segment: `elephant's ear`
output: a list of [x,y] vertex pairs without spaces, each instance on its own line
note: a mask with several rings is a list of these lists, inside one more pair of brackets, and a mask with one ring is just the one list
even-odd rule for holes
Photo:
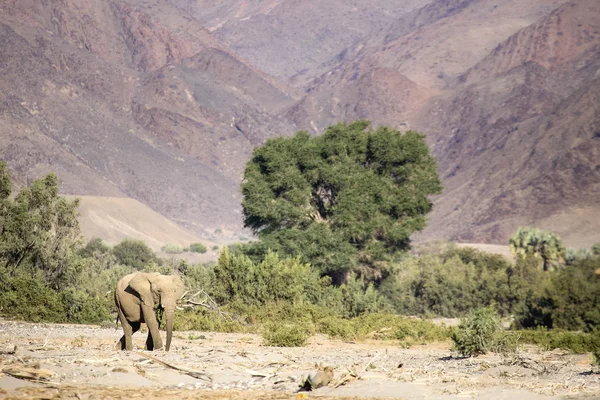
[[129,281],[129,286],[138,293],[143,303],[147,305],[153,305],[154,303],[151,288],[151,284],[146,274],[138,273]]

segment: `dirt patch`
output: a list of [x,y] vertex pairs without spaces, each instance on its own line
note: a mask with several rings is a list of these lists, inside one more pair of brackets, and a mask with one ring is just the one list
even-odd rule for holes
[[[225,334],[205,332],[176,332],[170,353],[142,351],[145,335],[134,334],[135,352],[114,351],[114,345],[122,333],[118,330],[79,325],[37,324],[0,321],[0,367],[4,372],[0,379],[0,397],[15,398],[76,398],[80,399],[127,398],[164,399],[168,398],[251,399],[343,398],[464,399],[508,399],[589,398],[600,395],[600,377],[591,371],[589,355],[575,355],[557,351],[544,353],[530,348],[510,357],[495,354],[469,359],[453,358],[449,342],[404,349],[395,341],[348,342],[330,339],[321,335],[311,338],[308,346],[301,348],[276,348],[263,346],[260,336],[245,334]],[[298,385],[306,375],[314,371],[316,362],[333,366],[335,373],[333,384],[299,396]]]

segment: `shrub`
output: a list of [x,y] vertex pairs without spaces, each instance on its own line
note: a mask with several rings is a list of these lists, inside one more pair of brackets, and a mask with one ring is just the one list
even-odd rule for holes
[[4,316],[35,322],[65,322],[65,313],[64,304],[59,293],[53,290],[45,284],[39,276],[31,276],[24,273],[13,277],[9,277],[3,274],[2,283],[2,290],[0,290],[0,303],[2,307],[1,311]]
[[154,253],[151,248],[147,246],[144,242],[139,240],[126,239],[113,247],[112,252],[116,258],[118,263],[130,266],[137,270],[141,270],[151,262],[156,262],[158,261]]
[[94,256],[100,256],[110,252],[110,246],[104,243],[102,239],[98,238],[94,238],[89,240],[87,244],[82,248],[78,252],[80,256],[88,258]]
[[203,289],[209,293],[212,291],[214,284],[215,276],[213,267],[209,265],[197,264],[189,265],[185,260],[181,260],[178,266],[178,271],[182,274],[185,285],[189,290],[194,290]]
[[355,339],[356,337],[356,333],[355,328],[353,324],[350,320],[337,317],[329,316],[321,319],[317,322],[316,327],[317,332],[327,335],[332,338],[338,338],[346,340]]
[[451,337],[454,343],[455,348],[460,355],[468,357],[486,353],[496,348],[499,341],[499,337],[501,332],[500,319],[494,308],[490,305],[489,307],[477,309],[469,313],[466,317],[462,318],[459,326],[452,332]]
[[309,336],[309,331],[304,327],[300,325],[292,323],[283,323],[273,322],[264,326],[262,334],[264,341],[264,345],[268,346],[283,347],[301,347],[305,345]]
[[187,309],[187,310],[175,312],[174,330],[192,330],[233,333],[252,332],[255,327],[249,327],[244,325],[240,322],[226,317],[215,312],[211,312],[203,309]]
[[98,324],[111,318],[105,302],[100,299],[90,297],[89,295],[82,291],[72,288],[66,288],[61,294],[65,310],[66,321],[77,323],[81,323]]
[[516,310],[515,317],[515,326],[527,328],[538,327],[545,327],[549,329],[557,328],[571,330],[582,330],[588,332],[592,331],[595,327],[600,325],[600,311],[597,306],[600,302],[600,277],[594,271],[600,267],[600,260],[590,258],[577,261],[561,270],[554,273],[545,280],[538,279],[534,288],[527,289],[524,299]]
[[256,305],[271,302],[285,301],[295,304],[306,300],[308,293],[319,286],[319,279],[317,274],[306,264],[301,263],[297,258],[286,258],[280,259],[276,253],[269,252],[261,262],[255,263],[245,255],[229,254],[226,248],[222,250],[215,270],[215,284],[214,293],[218,301],[225,303],[239,300],[246,303]]
[[597,352],[600,348],[600,332],[588,333],[567,331],[554,329],[550,330],[543,328],[536,329],[528,329],[518,331],[519,341],[525,343],[534,344],[545,350],[561,349],[570,351],[576,353]]
[[176,244],[166,244],[161,247],[161,251],[168,254],[179,254],[183,252],[183,248],[180,246]]
[[190,252],[198,253],[203,254],[207,252],[207,249],[205,245],[201,243],[191,243],[189,247]]
[[473,249],[457,249],[452,245],[420,255],[407,257],[395,264],[395,271],[380,284],[380,291],[394,307],[396,312],[407,315],[457,317],[462,316],[469,310],[496,302],[503,313],[508,313],[510,309],[508,280],[506,270],[508,263],[496,257],[488,257]]

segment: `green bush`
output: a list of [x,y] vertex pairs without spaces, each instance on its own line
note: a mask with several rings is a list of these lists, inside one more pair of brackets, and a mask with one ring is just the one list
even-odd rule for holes
[[264,340],[264,345],[268,346],[283,347],[301,347],[305,345],[309,336],[309,331],[303,326],[298,324],[273,322],[268,324],[263,327],[262,335]]
[[238,333],[251,333],[255,332],[255,327],[247,326],[238,321],[227,317],[216,312],[212,312],[202,309],[188,309],[183,311],[177,311],[175,315],[174,326],[174,330],[193,330],[217,332]]
[[161,251],[168,254],[179,254],[183,252],[183,248],[180,246],[176,244],[166,244],[161,247]]
[[527,289],[524,299],[516,309],[515,318],[515,326],[521,328],[545,327],[549,329],[578,330],[589,332],[600,325],[600,310],[597,305],[600,304],[600,277],[594,271],[600,267],[600,260],[588,258],[576,261],[575,263],[536,281],[535,287]]
[[231,254],[224,248],[214,269],[215,275],[215,283],[214,292],[218,301],[225,303],[236,301],[240,301],[255,305],[270,302],[286,301],[295,304],[307,300],[307,293],[319,286],[319,279],[317,274],[306,264],[301,263],[298,259],[288,258],[280,259],[276,253],[269,252],[261,263],[255,263],[245,255]]
[[91,297],[85,292],[71,288],[66,288],[61,294],[65,310],[66,321],[75,323],[90,324],[98,324],[111,319],[111,317],[106,303],[100,299]]
[[103,240],[99,238],[94,238],[90,240],[85,246],[79,250],[79,255],[86,258],[94,256],[97,257],[101,256],[110,252],[111,248],[106,244],[105,244]]
[[484,354],[497,348],[501,333],[500,319],[497,313],[493,307],[489,307],[477,309],[471,312],[465,317],[461,319],[461,324],[451,333],[451,339],[453,340],[455,349],[460,355],[469,357]]
[[380,285],[379,290],[394,307],[395,311],[401,314],[408,315],[456,317],[462,316],[469,310],[494,303],[501,305],[499,310],[507,314],[510,310],[510,293],[506,271],[510,264],[498,257],[485,255],[475,249],[459,249],[453,246],[444,247],[430,250],[424,254],[406,257],[394,266],[394,271]]
[[596,352],[600,350],[600,332],[589,333],[558,330],[555,329],[551,330],[542,327],[535,329],[526,329],[515,332],[519,337],[519,342],[531,344],[535,344],[545,350],[561,349],[570,351],[574,353]]
[[141,270],[152,262],[158,262],[158,260],[151,248],[147,246],[144,242],[139,240],[125,239],[115,246],[113,247],[112,252],[116,258],[118,263],[132,267],[137,270]]
[[319,333],[325,334],[332,338],[338,338],[346,340],[356,339],[356,333],[354,325],[350,320],[337,317],[329,316],[321,319],[317,321],[316,327],[316,331]]
[[190,252],[198,253],[203,254],[207,252],[207,249],[205,245],[201,243],[191,243],[189,247]]
[[2,283],[2,287],[0,291],[0,303],[2,316],[35,322],[65,322],[66,318],[64,304],[59,293],[53,290],[44,283],[40,276],[33,276],[23,273],[10,277],[3,273]]

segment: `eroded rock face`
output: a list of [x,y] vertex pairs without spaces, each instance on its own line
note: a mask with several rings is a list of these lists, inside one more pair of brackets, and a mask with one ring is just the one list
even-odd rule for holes
[[[382,124],[425,131],[435,152],[445,187],[422,237],[503,243],[517,225],[528,223],[554,230],[566,239],[600,241],[588,215],[597,213],[598,169],[598,70],[600,66],[600,6],[597,1],[537,0],[412,0],[404,2],[378,0],[367,8],[363,1],[307,1],[67,0],[7,0],[0,7],[0,73],[0,151],[19,183],[53,170],[60,176],[63,193],[133,197],[197,232],[218,227],[241,228],[239,184],[243,168],[252,151],[269,137],[290,135],[301,128],[316,134],[332,123],[363,118]],[[576,230],[583,222],[587,224],[579,238]]]

